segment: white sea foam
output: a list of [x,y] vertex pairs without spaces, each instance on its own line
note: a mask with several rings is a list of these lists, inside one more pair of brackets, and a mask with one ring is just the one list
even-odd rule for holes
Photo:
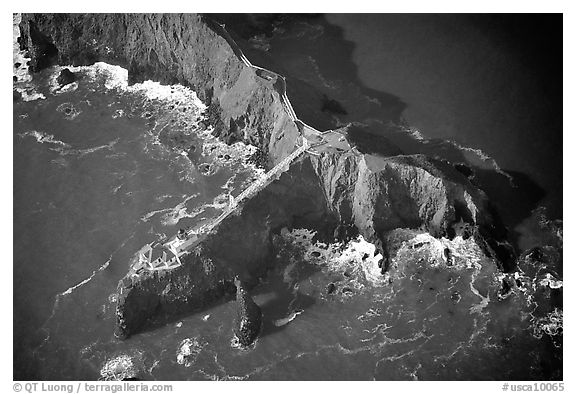
[[558,280],[553,276],[549,273],[546,273],[545,277],[539,281],[540,286],[547,286],[553,289],[558,289],[563,287],[563,282],[562,280]]
[[70,166],[69,165],[69,162],[63,157],[59,157],[55,159],[50,161],[50,162],[55,164],[59,166],[66,167]]
[[294,320],[297,316],[303,312],[304,311],[298,310],[297,311],[291,312],[286,318],[278,319],[274,321],[273,322],[274,325],[278,327],[283,326],[289,323]]
[[166,213],[162,219],[162,225],[173,225],[177,224],[180,219],[188,217],[194,217],[199,213],[191,212],[193,213],[188,213],[186,205],[188,201],[199,196],[200,194],[196,193],[189,196],[184,196],[184,200],[182,201],[174,207],[170,208],[165,208],[149,212],[142,216],[140,220],[144,222],[148,221],[157,214]]
[[428,233],[420,233],[409,240],[404,242],[397,254],[401,259],[403,255],[417,253],[426,259],[432,267],[441,263],[446,264],[447,258],[444,253],[445,248],[450,249],[453,259],[453,263],[452,267],[456,269],[477,268],[481,265],[481,262],[485,255],[472,238],[465,239],[461,236],[457,236],[452,240],[445,238],[436,238]]
[[101,271],[102,271],[108,267],[111,261],[112,257],[111,255],[110,258],[103,264],[97,269],[93,271],[91,275],[87,278],[75,285],[67,289],[67,290],[60,294],[60,296],[64,296],[72,293],[73,291],[89,282],[93,279],[95,275]]
[[284,228],[281,232],[281,236],[284,240],[300,247],[304,250],[305,254],[307,260],[313,263],[326,266],[330,271],[342,273],[346,273],[350,278],[349,286],[357,290],[362,290],[365,286],[366,281],[373,285],[381,285],[385,279],[379,274],[378,262],[384,257],[380,254],[375,254],[376,246],[364,240],[362,235],[346,244],[338,242],[327,244],[312,240],[317,232],[306,229],[293,229],[291,232]]
[[24,88],[20,87],[16,87],[16,90],[21,94],[22,100],[26,102],[33,101],[46,98],[43,94],[36,91],[34,87],[26,87]]
[[[470,306],[470,313],[483,313],[483,309],[487,307],[490,301],[489,295],[483,295],[475,286],[475,282],[482,269],[482,260],[487,258],[480,248],[472,238],[465,239],[459,235],[452,240],[445,238],[436,238],[427,233],[421,233],[409,240],[404,242],[393,259],[393,264],[398,265],[402,261],[410,261],[414,259],[420,259],[426,263],[429,267],[437,267],[441,265],[443,269],[462,270],[471,270],[469,285],[470,291],[480,299],[478,303]],[[448,265],[448,260],[444,252],[448,248],[452,256],[452,261]]]
[[[496,160],[480,149],[464,146],[453,140],[448,139],[446,141],[464,153],[473,156],[466,159],[472,165],[482,168],[494,170],[498,173],[506,177],[513,186],[513,177],[502,169],[498,164]],[[418,128],[410,126],[399,126],[404,132],[422,143],[428,143],[428,138],[425,137]]]
[[201,100],[197,96],[195,92],[188,88],[181,85],[163,85],[158,82],[148,80],[141,83],[135,84],[127,88],[128,91],[133,92],[138,92],[144,94],[149,100],[157,100],[167,102],[184,102],[188,104],[191,104],[201,112],[202,112],[207,108]]
[[55,139],[53,135],[42,132],[37,131],[33,130],[28,132],[20,133],[19,136],[23,137],[30,136],[35,138],[41,144],[45,143],[52,144],[68,148],[71,146],[64,142]]
[[323,85],[328,88],[333,90],[337,90],[338,89],[338,85],[326,79],[321,72],[319,66],[318,67],[316,60],[311,56],[307,56],[308,60],[310,64],[314,70],[314,72]]
[[132,351],[131,353],[125,354],[121,354],[110,359],[105,362],[100,371],[100,380],[109,381],[119,381],[135,377],[140,373],[145,370],[144,355],[142,351]]
[[[513,177],[502,169],[498,164],[496,160],[478,148],[464,147],[466,146],[461,145],[454,141],[449,140],[449,142],[463,152],[467,152],[473,155],[481,161],[481,162],[475,161],[471,163],[477,166],[486,168],[494,170],[498,173],[506,177],[511,185],[514,186]],[[484,165],[480,165],[483,161]]]
[[197,357],[202,350],[207,344],[199,341],[198,337],[193,338],[187,338],[183,340],[180,344],[178,348],[177,355],[176,359],[178,364],[188,367],[192,366],[195,362]]
[[208,209],[212,208],[218,211],[223,210],[229,206],[230,199],[228,193],[222,193],[214,198],[213,202],[200,205],[189,212],[188,211],[185,205],[186,201],[179,204],[175,207],[169,210],[167,214],[163,216],[162,223],[164,225],[176,225],[181,219],[188,218],[195,218],[206,211]]
[[552,337],[563,333],[563,310],[556,308],[545,316],[540,318],[534,319],[533,326],[533,336],[539,339],[542,338],[543,334],[546,334]]
[[[280,234],[283,240],[298,246],[303,249],[307,261],[326,267],[330,271],[341,273],[349,278],[347,285],[357,291],[362,291],[367,283],[371,286],[382,286],[388,283],[389,274],[382,275],[379,265],[383,257],[377,250],[375,245],[367,241],[361,235],[345,244],[338,242],[327,244],[313,240],[316,232],[305,229],[294,229],[290,231],[283,229]],[[418,259],[425,261],[428,266],[435,267],[441,264],[447,269],[473,269],[476,274],[480,271],[482,259],[487,259],[482,251],[472,238],[464,240],[460,235],[452,239],[442,238],[438,239],[427,233],[420,233],[403,242],[397,252],[392,258],[391,265],[396,268],[403,261],[411,261]],[[487,299],[474,288],[472,291],[482,299],[478,307],[479,311],[485,306]],[[449,265],[444,250],[450,248],[453,261]]]
[[80,110],[75,106],[71,103],[62,103],[57,107],[56,111],[61,113],[65,116],[64,117],[70,120],[72,120],[82,113],[82,111]]
[[73,155],[77,155],[81,157],[101,150],[112,150],[115,145],[119,142],[119,138],[116,139],[107,144],[102,145],[90,148],[78,149],[71,149],[67,151],[63,152],[63,154]]
[[102,81],[105,87],[110,90],[116,89],[125,90],[128,88],[128,70],[119,66],[109,64],[102,62],[97,62],[89,66],[60,66],[54,69],[54,74],[56,77],[63,68],[67,68],[72,72],[82,74],[83,79],[87,79],[89,81]]
[[90,276],[77,284],[69,288],[63,292],[56,295],[52,309],[51,314],[48,318],[44,323],[41,328],[47,332],[47,336],[42,344],[35,349],[36,351],[46,344],[50,336],[50,331],[47,327],[48,324],[56,314],[59,309],[60,301],[65,297],[71,295],[77,289],[83,286],[91,281],[96,275],[104,270],[109,267],[111,261],[113,256],[121,249],[125,246],[128,241],[133,238],[136,233],[137,232],[133,232],[130,236],[123,241],[110,255],[107,261],[105,262],[95,270],[94,270]]
[[[149,80],[128,86],[128,71],[122,67],[108,64],[103,62],[98,62],[89,66],[59,66],[54,68],[51,79],[51,85],[54,90],[58,88],[56,79],[62,69],[67,68],[74,72],[83,74],[81,81],[96,82],[102,82],[107,89],[116,90],[122,93],[141,95],[148,100],[157,102],[164,105],[161,110],[164,117],[175,117],[179,121],[175,123],[169,123],[167,119],[162,128],[154,133],[156,136],[155,145],[161,144],[157,137],[160,132],[167,127],[173,127],[184,124],[194,127],[195,134],[203,140],[202,149],[202,155],[210,160],[210,174],[214,173],[222,166],[228,166],[257,174],[265,171],[245,162],[247,158],[256,151],[256,147],[239,142],[229,146],[212,135],[213,128],[200,129],[194,126],[202,119],[202,114],[207,108],[194,91],[182,85],[166,85]],[[123,110],[117,110],[112,118],[124,116]],[[71,120],[78,114],[73,111],[68,115]],[[192,107],[190,111],[183,112],[180,110]]]
[[164,216],[162,220],[162,225],[176,225],[181,219],[186,218],[191,218],[197,216],[194,214],[190,214],[187,210],[186,204],[189,200],[198,196],[198,194],[195,194],[188,197],[183,201],[173,208],[166,214]]
[[[28,70],[28,62],[32,59],[24,56],[24,52],[20,50],[19,44],[17,40],[20,36],[19,24],[21,20],[21,14],[13,14],[13,74],[18,80],[13,84],[14,88],[21,96],[23,101],[32,101],[46,98],[43,94],[37,91],[36,86],[32,83],[33,79]],[[19,63],[19,67],[15,67],[16,63]]]
[[[35,138],[37,142],[42,144],[46,143],[55,146],[50,149],[59,153],[64,156],[70,155],[82,157],[89,154],[103,150],[111,150],[119,140],[119,139],[110,142],[110,143],[94,147],[81,149],[73,149],[70,144],[64,142],[56,139],[53,135],[34,130],[28,132],[20,133],[19,136],[24,137],[30,136]],[[66,161],[64,159],[57,161],[53,161],[57,164],[62,165],[67,165]]]
[[155,210],[147,213],[139,219],[142,220],[140,221],[146,222],[150,220],[151,218],[157,214],[170,211],[174,208],[164,208],[166,209]]
[[420,130],[415,127],[409,126],[407,127],[402,127],[402,128],[405,132],[413,137],[413,138],[422,142],[427,142],[426,138],[421,134]]

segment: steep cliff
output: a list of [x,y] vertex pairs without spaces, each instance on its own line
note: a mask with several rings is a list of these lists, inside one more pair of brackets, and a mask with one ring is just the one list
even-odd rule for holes
[[299,135],[298,128],[283,109],[279,95],[273,87],[273,82],[258,76],[255,71],[241,62],[225,39],[217,34],[210,26],[214,26],[213,22],[201,16],[192,14],[22,14],[20,47],[29,51],[31,56],[30,70],[38,71],[53,64],[74,65],[85,65],[100,61],[122,66],[128,69],[129,83],[134,83],[149,79],[171,84],[176,83],[191,87],[209,107],[210,122],[215,128],[215,133],[226,141],[243,140],[262,149],[273,165],[293,150],[295,139]]
[[472,184],[467,177],[447,162],[430,158],[423,155],[402,155],[387,157],[371,154],[356,155],[348,153],[344,154],[326,154],[311,159],[331,211],[340,223],[352,223],[365,238],[377,243],[383,242],[382,234],[397,228],[422,228],[434,236],[452,238],[456,235],[474,236],[487,255],[496,257],[502,270],[511,270],[515,263],[515,253],[506,239],[506,231],[492,207],[485,193]]

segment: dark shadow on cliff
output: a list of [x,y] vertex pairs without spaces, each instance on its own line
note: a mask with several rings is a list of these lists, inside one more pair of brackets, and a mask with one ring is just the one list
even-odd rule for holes
[[526,174],[514,171],[505,170],[512,178],[511,182],[506,178],[500,174],[493,171],[474,168],[475,182],[487,193],[503,221],[507,226],[509,230],[508,236],[510,240],[517,249],[518,234],[514,230],[515,227],[531,215],[532,211],[536,208],[546,195],[545,191],[538,185]]
[[[440,139],[421,140],[414,137],[399,126],[388,124],[374,123],[376,124],[356,124],[345,129],[350,141],[363,153],[373,153],[387,156],[402,155],[424,154],[429,157],[449,162],[459,171],[469,178],[473,184],[477,186],[485,192],[496,209],[504,224],[509,228],[510,232],[536,208],[546,196],[545,191],[528,175],[517,171],[509,170],[499,172],[495,169],[483,168],[479,166],[481,161],[472,151],[464,151],[452,142]],[[510,180],[504,173],[509,174]]]

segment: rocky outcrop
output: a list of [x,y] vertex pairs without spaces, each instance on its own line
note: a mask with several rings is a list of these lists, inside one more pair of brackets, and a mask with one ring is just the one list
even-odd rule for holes
[[[363,145],[385,147],[363,154],[353,150],[324,149],[318,154],[305,154],[293,163],[287,171],[248,201],[240,203],[237,210],[206,234],[198,245],[182,258],[182,266],[169,270],[129,274],[118,284],[117,323],[116,335],[122,338],[180,315],[199,310],[224,298],[237,295],[242,316],[251,316],[244,331],[241,319],[236,333],[242,344],[255,340],[258,312],[244,295],[267,271],[275,259],[271,238],[284,227],[307,227],[325,235],[345,239],[359,233],[387,257],[386,233],[398,228],[419,228],[439,237],[461,235],[474,238],[487,254],[494,256],[506,271],[514,265],[514,253],[506,241],[506,232],[483,192],[473,185],[467,176],[447,162],[419,154],[402,155],[400,149],[383,140],[379,145],[364,139]],[[54,62],[75,65],[103,61],[128,67],[130,83],[149,78],[169,83],[179,83],[192,87],[209,106],[208,117],[218,136],[228,143],[240,139],[257,146],[271,165],[277,163],[295,149],[300,130],[283,106],[281,98],[273,83],[242,62],[235,51],[206,18],[195,15],[102,14],[46,15],[23,15],[21,45],[32,53],[35,71]],[[238,275],[244,279],[243,285],[237,290],[233,280]],[[388,264],[384,261],[381,268],[386,271]]]
[[485,194],[471,183],[468,178],[448,163],[421,155],[385,157],[371,154],[357,155],[348,153],[327,155],[311,158],[330,211],[338,223],[353,223],[364,238],[385,248],[382,235],[396,228],[422,228],[437,237],[445,236],[452,239],[455,235],[465,235],[465,229],[469,229],[468,236],[476,236],[487,254],[496,257],[504,269],[510,270],[515,262],[515,255],[511,246],[506,242],[505,231],[498,221]]
[[243,286],[240,280],[236,278],[235,280],[236,290],[237,314],[234,326],[234,333],[240,345],[246,347],[252,345],[257,338],[262,326],[262,313],[259,307],[254,301]]
[[76,75],[67,68],[64,68],[60,73],[60,74],[57,78],[57,83],[62,87],[76,81]]
[[181,258],[182,266],[173,269],[153,272],[145,271],[139,275],[129,274],[118,283],[117,319],[116,336],[120,338],[126,338],[144,328],[164,323],[178,316],[199,310],[220,300],[234,295],[236,291],[234,281],[235,275],[242,275],[248,288],[257,282],[257,278],[262,277],[269,268],[272,261],[271,227],[265,215],[249,202],[244,208],[248,214],[230,216],[211,232],[187,255]]

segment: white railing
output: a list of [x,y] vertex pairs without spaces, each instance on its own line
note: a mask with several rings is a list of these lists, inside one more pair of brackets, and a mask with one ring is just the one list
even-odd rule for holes
[[284,85],[284,92],[279,92],[281,100],[283,103],[288,114],[294,122],[298,121],[301,122],[304,126],[318,133],[323,133],[318,130],[308,125],[297,117],[292,105],[286,94],[286,85],[285,78],[276,73],[261,67],[253,65],[230,35],[225,28],[224,24],[217,24],[222,30],[223,34],[223,38],[226,40],[233,50],[233,51],[244,64],[249,67],[257,70],[261,70],[276,76],[282,78]]
[[292,161],[298,157],[310,147],[307,139],[303,138],[303,144],[289,155],[284,158],[281,162],[276,165],[263,176],[256,180],[247,188],[234,199],[230,205],[219,217],[214,220],[211,225],[204,229],[205,234],[213,229],[232,213],[235,211],[238,206],[243,200],[251,198],[277,178],[277,176],[287,170]]

